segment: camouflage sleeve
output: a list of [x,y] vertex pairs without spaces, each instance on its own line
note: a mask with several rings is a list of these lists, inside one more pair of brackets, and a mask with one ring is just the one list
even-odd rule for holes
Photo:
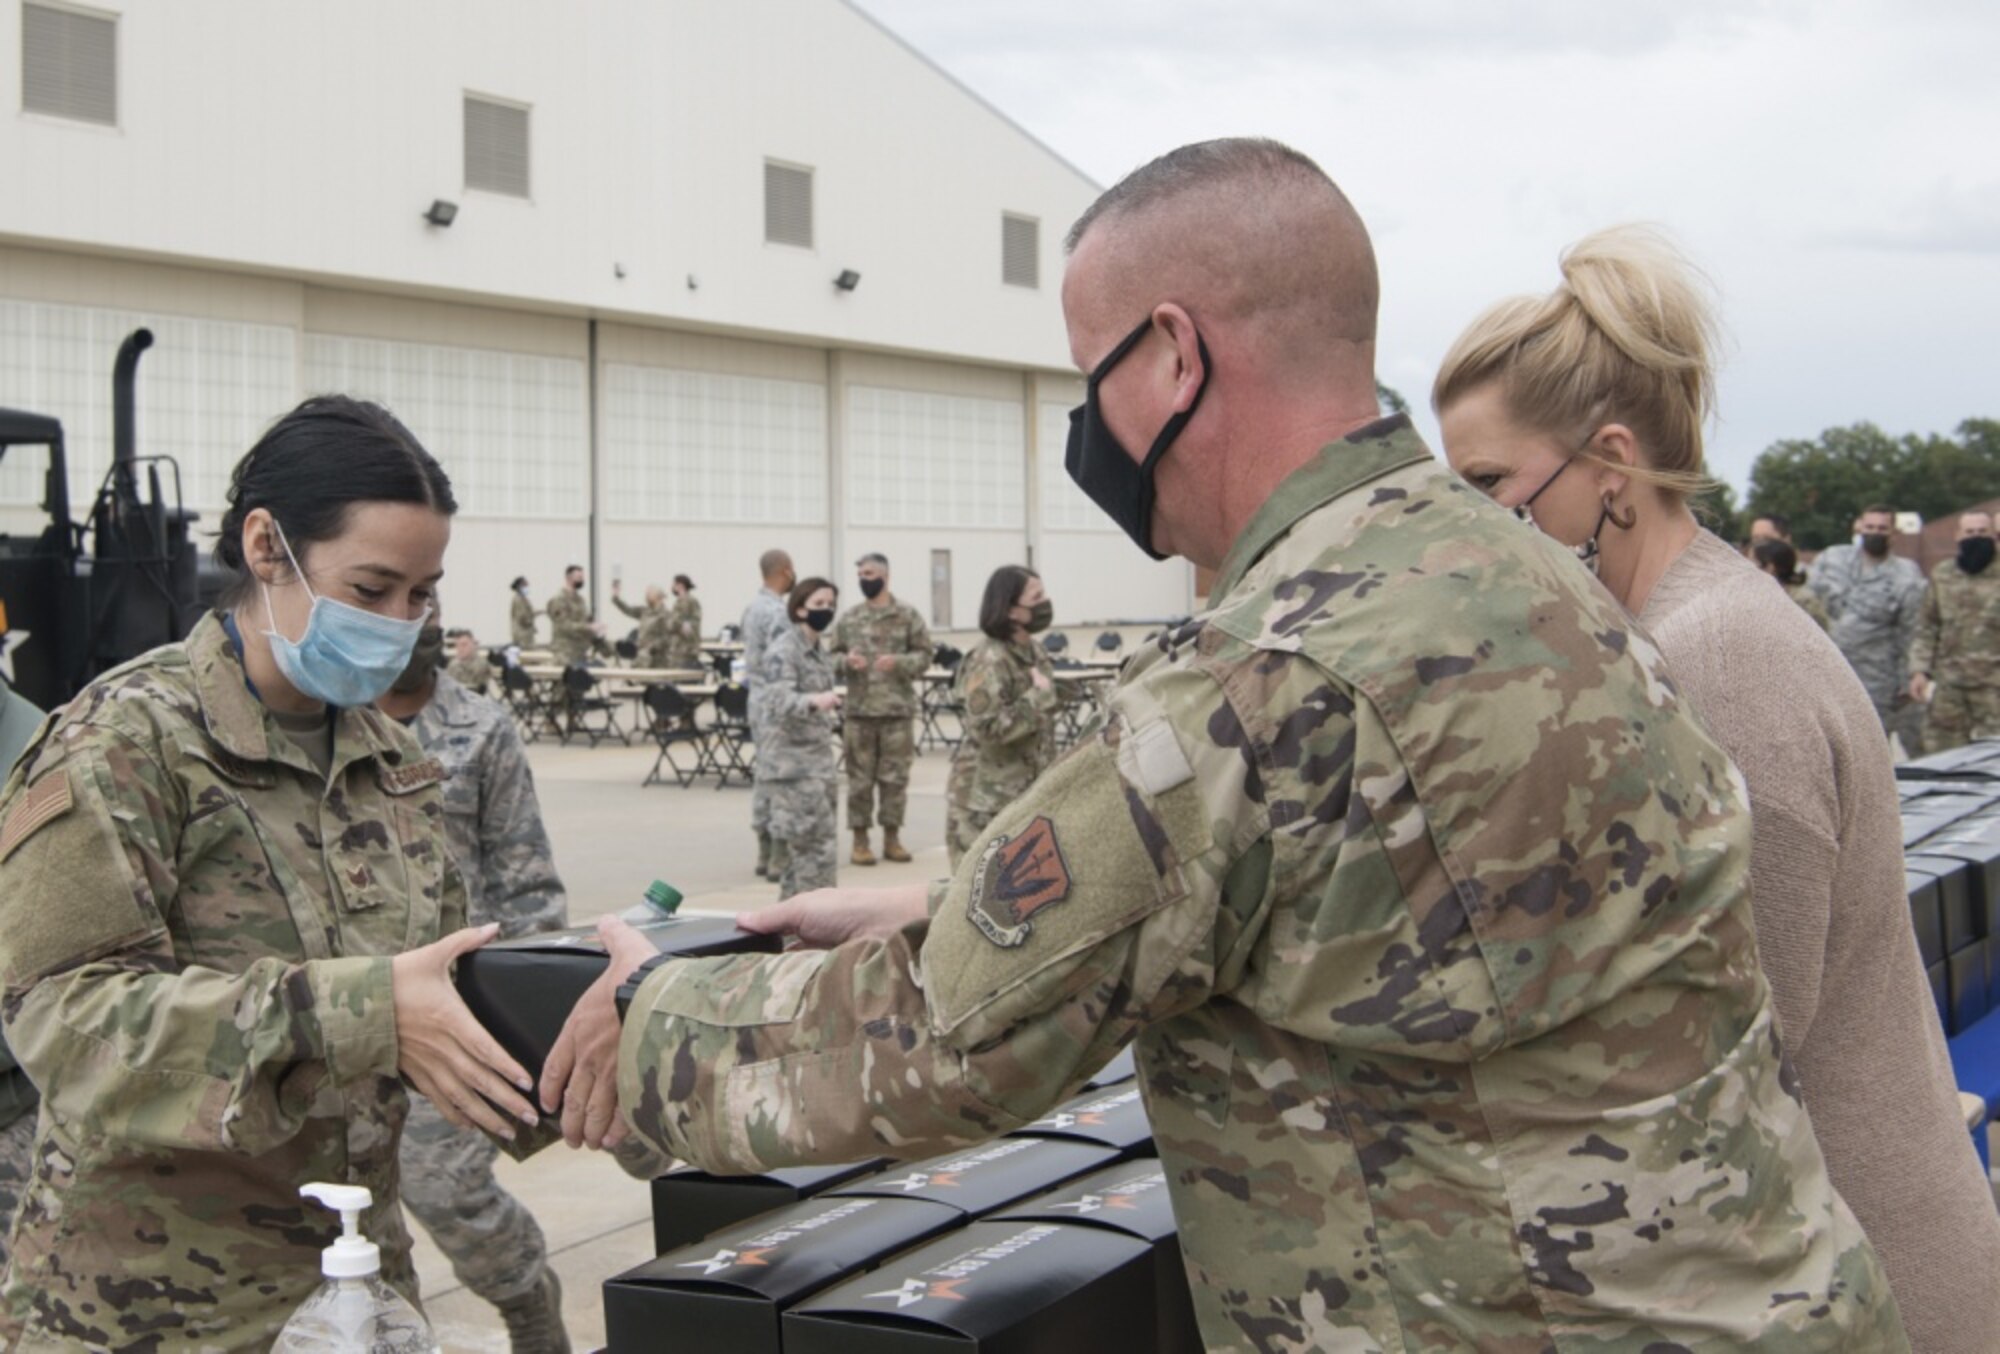
[[611,598],[613,605],[626,616],[636,619],[643,619],[646,613],[643,607],[634,606],[628,603],[619,595],[614,593]]
[[827,633],[824,641],[830,653],[837,658],[843,657],[848,653],[853,642],[852,638],[854,609],[850,608],[847,612],[843,613]]
[[1895,628],[1895,655],[1907,655],[1915,642],[1920,612],[1931,591],[1930,586],[1920,571],[1912,566],[1896,611]]
[[480,754],[483,763],[478,823],[481,875],[479,894],[487,917],[500,922],[502,939],[565,927],[568,917],[566,893],[554,866],[552,849],[542,817],[530,767],[520,737],[511,720],[497,720],[490,724]]
[[0,1010],[9,1044],[56,1114],[96,1132],[147,1145],[263,1153],[294,1137],[317,1098],[330,1090],[364,1089],[398,1069],[389,957],[340,958],[296,963],[261,957],[234,973],[181,963],[167,923],[178,888],[176,846],[187,806],[177,785],[144,750],[108,734],[102,741],[41,760],[22,794],[69,805],[21,840],[0,863],[0,963],[4,963],[5,995]]
[[[1104,732],[1073,750],[996,820],[963,861],[935,915],[884,941],[854,942],[829,951],[693,960],[665,966],[643,984],[621,1034],[619,1100],[636,1132],[668,1153],[723,1172],[887,1154],[907,1157],[1000,1133],[1040,1116],[1144,1026],[1193,1007],[1235,984],[1271,901],[1271,819],[1255,763],[1213,730],[1236,727],[1219,681],[1182,670],[1120,693]],[[1336,714],[1304,745],[1321,757],[1339,743]]]
[[1038,737],[1046,714],[1054,709],[1060,697],[1052,687],[1046,691],[1029,684],[1023,689],[1013,680],[1011,669],[984,647],[965,659],[966,667],[960,689],[961,720],[966,733],[978,744],[990,747],[1002,747]]
[[914,608],[906,608],[908,620],[904,652],[897,657],[896,674],[913,681],[929,670],[935,654],[928,628]]
[[1940,614],[1939,589],[1933,586],[1926,590],[1918,607],[1914,631],[1908,650],[1908,667],[1911,673],[1928,675],[1932,672],[1941,636],[1942,619]]

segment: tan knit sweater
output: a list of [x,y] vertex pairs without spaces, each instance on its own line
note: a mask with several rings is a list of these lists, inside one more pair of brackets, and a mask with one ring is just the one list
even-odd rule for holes
[[1667,571],[1638,618],[1656,639],[1678,688],[1745,776],[1753,814],[1753,908],[1759,954],[1772,987],[1779,1024],[1834,1183],[1859,1219],[1884,1262],[1915,1350],[1989,1354],[2000,1346],[2000,1216],[1964,1128],[1944,1040],[1909,920],[1897,796],[1887,749],[1872,704],[1836,647],[1778,585],[1705,530]]

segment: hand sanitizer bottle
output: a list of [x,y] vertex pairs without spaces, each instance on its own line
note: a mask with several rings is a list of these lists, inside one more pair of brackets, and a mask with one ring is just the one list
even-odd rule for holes
[[273,1346],[274,1354],[436,1354],[439,1348],[425,1319],[399,1294],[380,1278],[380,1249],[359,1234],[359,1217],[372,1203],[371,1191],[361,1186],[315,1183],[302,1187],[301,1194],[341,1213],[343,1234],[323,1251],[322,1270],[326,1282],[292,1315]]

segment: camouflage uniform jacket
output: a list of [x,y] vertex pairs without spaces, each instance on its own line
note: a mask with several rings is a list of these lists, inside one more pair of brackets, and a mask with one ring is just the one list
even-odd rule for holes
[[441,674],[431,699],[411,726],[425,752],[440,761],[448,776],[443,788],[446,833],[453,860],[466,884],[471,925],[499,922],[503,939],[568,925],[566,892],[556,872],[525,749],[509,712],[501,703],[470,691],[446,674]]
[[1954,558],[1936,566],[1922,602],[1909,658],[1910,671],[1927,673],[1938,685],[1965,688],[2000,687],[2000,568],[1990,565],[1978,574],[1967,574]]
[[[918,711],[916,683],[933,662],[933,648],[928,628],[916,609],[891,597],[885,606],[873,606],[865,602],[852,607],[839,618],[828,639],[834,662],[846,683],[845,715],[849,718],[912,718]],[[845,659],[852,653],[867,658],[869,666],[860,671],[850,670]],[[874,669],[874,661],[882,655],[894,658],[894,668],[885,674]]]
[[1823,632],[1831,632],[1832,622],[1825,605],[1808,584],[1802,583],[1797,585],[1784,584],[1787,595],[1816,623]]
[[567,665],[584,662],[596,641],[589,604],[580,593],[566,587],[549,599],[546,609],[551,621],[551,647],[559,661]]
[[[746,684],[754,691],[760,682],[766,648],[778,634],[792,628],[786,612],[785,598],[767,588],[760,588],[743,614],[740,628],[744,659]],[[752,720],[758,718],[753,705]]]
[[669,613],[669,643],[666,667],[692,669],[702,667],[701,627],[702,623],[701,603],[690,594],[677,599],[672,603]]
[[480,694],[492,681],[493,667],[482,654],[469,660],[453,658],[444,671],[458,684],[472,694]]
[[323,778],[248,690],[244,670],[219,617],[207,615],[184,643],[162,647],[101,677],[69,704],[17,766],[0,803],[0,945],[6,1036],[44,1094],[31,1180],[23,1195],[4,1292],[6,1335],[28,1348],[98,1345],[262,1349],[318,1282],[319,1253],[340,1230],[335,1216],[297,1196],[314,1179],[363,1184],[375,1195],[363,1229],[382,1248],[384,1276],[410,1294],[416,1283],[398,1201],[397,1144],[408,1103],[400,1079],[389,957],[465,924],[466,894],[445,848],[440,768],[404,729],[371,708],[338,712],[331,774]]
[[831,778],[836,771],[836,743],[834,714],[811,707],[808,697],[835,689],[835,671],[824,644],[807,642],[798,625],[791,625],[771,640],[765,650],[752,697],[754,721],[757,730],[755,776],[761,783],[822,777]]
[[671,641],[671,622],[669,609],[664,605],[633,606],[614,594],[613,603],[621,612],[640,621],[636,641],[638,665],[643,668],[665,668],[676,666],[670,661]]
[[666,965],[642,984],[620,1040],[620,1100],[640,1134],[712,1170],[931,1152],[1034,1120],[1133,1037],[1207,1347],[1217,1350],[1906,1350],[1880,1264],[1828,1177],[1780,1051],[1749,920],[1749,822],[1739,775],[1676,701],[1652,646],[1569,555],[1433,463],[1403,417],[1359,429],[1284,482],[1244,530],[1201,615],[1128,661],[1100,732],[1076,746],[995,822],[933,898],[933,916],[885,942]]
[[536,640],[536,613],[533,605],[525,595],[517,590],[512,596],[510,607],[511,642],[517,647],[525,649],[534,647]]
[[1925,580],[1916,564],[1893,555],[1877,563],[1851,544],[1828,549],[1815,561],[1810,584],[1824,601],[1832,621],[1831,635],[1879,709],[1893,702],[1907,684],[1905,659],[1914,636]]
[[[955,698],[960,707],[964,737],[954,757],[966,763],[967,787],[966,808],[975,814],[994,815],[1025,791],[1055,759],[1055,722],[1061,699],[1054,687],[1050,659],[1040,645],[987,638],[962,659],[956,678]],[[1047,690],[1036,686],[1032,677],[1037,670],[1052,680]]]
[[[0,675],[0,779],[4,779],[43,719],[43,711],[9,687],[4,677]],[[21,1070],[4,1040],[0,1038],[0,1129],[35,1111],[39,1097],[27,1074]]]

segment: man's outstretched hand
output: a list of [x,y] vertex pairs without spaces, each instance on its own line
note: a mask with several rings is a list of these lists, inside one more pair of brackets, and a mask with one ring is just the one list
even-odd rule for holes
[[544,1066],[540,1084],[540,1100],[545,1113],[554,1114],[560,1109],[562,1133],[569,1146],[597,1149],[617,1146],[629,1133],[617,1110],[617,1059],[621,1028],[615,1000],[617,990],[638,968],[660,952],[633,927],[613,915],[600,918],[597,929],[610,958],[605,972],[577,1002]]

